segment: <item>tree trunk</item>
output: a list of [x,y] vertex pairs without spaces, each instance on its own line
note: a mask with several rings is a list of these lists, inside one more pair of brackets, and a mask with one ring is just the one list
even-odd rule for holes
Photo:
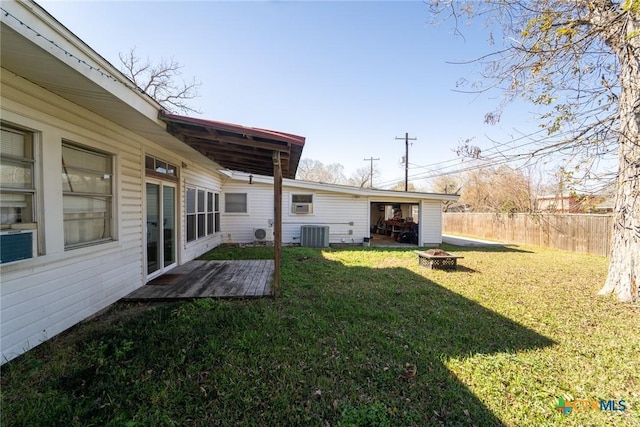
[[[635,148],[628,143],[620,148],[625,155],[621,154],[616,201],[614,211],[608,275],[604,287],[599,291],[599,295],[614,293],[619,301],[636,301],[640,300],[640,186],[640,149],[636,138]],[[636,129],[638,129],[636,120]]]
[[618,105],[620,117],[619,152],[619,164],[616,199],[613,217],[613,225],[608,275],[604,287],[600,290],[599,295],[613,294],[621,301],[640,301],[640,36],[633,34],[640,26],[640,16],[636,13],[626,21],[626,27],[615,40],[607,40],[616,53],[621,65],[620,85],[621,89]]

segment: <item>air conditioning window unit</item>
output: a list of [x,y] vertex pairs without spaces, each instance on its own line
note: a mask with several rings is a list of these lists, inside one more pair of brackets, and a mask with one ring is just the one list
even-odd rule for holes
[[272,241],[273,239],[273,233],[272,229],[268,228],[254,228],[254,239],[257,241]]
[[27,259],[29,259],[37,256],[37,234],[35,230],[9,230],[0,232],[0,263],[5,263]]
[[313,212],[313,205],[310,203],[293,203],[292,206],[292,213],[297,214],[309,214]]

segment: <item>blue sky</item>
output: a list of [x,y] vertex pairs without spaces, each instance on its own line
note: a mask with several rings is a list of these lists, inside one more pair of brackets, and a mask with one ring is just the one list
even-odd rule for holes
[[452,22],[433,25],[426,5],[422,1],[356,2],[217,2],[150,2],[40,1],[41,5],[64,25],[115,66],[119,66],[118,54],[134,47],[139,56],[153,60],[172,57],[183,65],[183,75],[187,80],[193,77],[201,81],[200,96],[192,104],[202,112],[201,117],[297,134],[307,137],[303,158],[343,164],[347,177],[358,168],[369,166],[365,158],[380,158],[374,163],[382,174],[374,181],[378,186],[404,180],[404,141],[396,140],[407,132],[418,139],[409,147],[410,175],[420,177],[410,181],[423,188],[429,188],[425,173],[438,167],[418,167],[451,160],[450,166],[460,166],[454,151],[461,139],[475,138],[473,142],[486,150],[496,141],[505,143],[536,126],[523,104],[513,104],[498,125],[483,124],[484,114],[494,109],[500,100],[498,92],[479,96],[455,92],[456,82],[462,78],[476,80],[478,70],[472,65],[456,65],[448,63],[477,57],[494,49],[488,44],[489,30],[484,28],[463,28],[465,38],[453,36]]

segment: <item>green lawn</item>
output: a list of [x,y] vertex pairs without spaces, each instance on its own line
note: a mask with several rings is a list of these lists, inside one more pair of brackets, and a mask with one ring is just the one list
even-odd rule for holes
[[[204,300],[148,308],[143,305],[118,305],[106,315],[76,327],[2,367],[1,389],[2,425],[154,426],[173,425],[321,426],[530,425],[640,425],[640,355],[639,307],[594,296],[605,278],[607,263],[605,258],[527,247],[470,250],[443,246],[465,257],[458,272],[433,271],[418,266],[416,255],[410,251],[374,248],[319,250],[285,247],[283,256],[281,297],[275,300],[220,301]],[[574,411],[566,416],[554,409],[560,399],[624,400],[626,411]],[[218,249],[208,254],[208,258],[262,258],[271,256],[268,248]]]

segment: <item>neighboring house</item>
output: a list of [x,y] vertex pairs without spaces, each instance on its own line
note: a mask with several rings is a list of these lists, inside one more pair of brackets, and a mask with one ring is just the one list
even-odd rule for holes
[[596,205],[595,208],[595,212],[598,213],[612,213],[615,207],[615,196],[604,196],[601,202]]
[[441,200],[456,200],[458,196],[380,191],[293,181],[306,139],[296,135],[163,113],[161,105],[132,86],[129,80],[33,1],[2,1],[1,7],[0,168],[0,306],[1,312],[0,363],[6,362],[100,311],[157,276],[191,260],[224,242],[245,243],[268,239],[274,219],[273,173],[276,156],[283,172],[283,243],[299,243],[301,225],[328,226],[329,242],[361,244],[381,214],[400,205],[405,215],[419,217],[420,245],[441,243]]
[[558,213],[605,213],[610,206],[606,203],[608,200],[606,196],[579,194],[567,194],[561,195],[555,195],[537,196],[536,201],[538,210],[543,212]]

